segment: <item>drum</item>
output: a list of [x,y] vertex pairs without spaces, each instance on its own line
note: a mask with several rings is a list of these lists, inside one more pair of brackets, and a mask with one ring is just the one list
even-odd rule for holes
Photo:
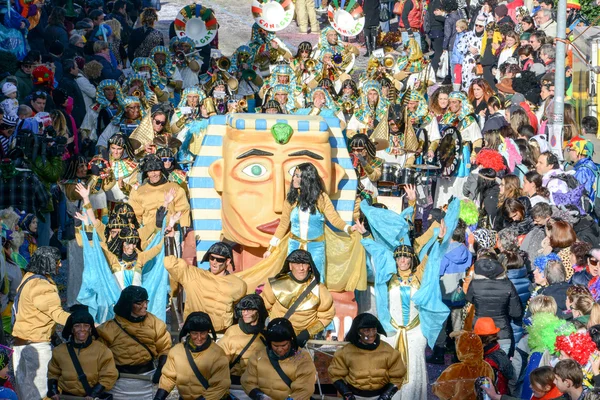
[[411,185],[416,185],[417,172],[412,169],[404,168],[396,171],[395,182],[398,186]]
[[441,176],[446,177],[455,176],[458,170],[462,156],[462,138],[458,129],[452,126],[446,128],[442,131],[443,136],[437,150],[437,159],[441,167],[442,167]]
[[378,196],[380,196],[389,197],[393,195],[393,191],[391,187],[379,187],[378,190]]
[[397,177],[398,171],[402,169],[399,164],[393,163],[384,163],[382,167],[382,175],[379,181],[381,183],[386,183],[390,185],[396,184]]

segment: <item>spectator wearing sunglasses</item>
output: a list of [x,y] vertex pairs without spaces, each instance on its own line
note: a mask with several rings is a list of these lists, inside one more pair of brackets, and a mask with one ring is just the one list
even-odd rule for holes
[[[199,311],[206,312],[210,317],[217,332],[224,331],[233,324],[234,305],[246,295],[247,287],[246,283],[236,275],[230,273],[229,269],[234,271],[233,252],[230,246],[223,242],[218,242],[212,245],[204,255],[199,266],[191,265],[173,255],[172,246],[167,242],[165,249],[166,256],[164,262],[165,267],[169,273],[171,281],[175,281],[182,285],[186,293],[186,302],[183,318],[194,312]],[[208,262],[208,266],[204,263]]]

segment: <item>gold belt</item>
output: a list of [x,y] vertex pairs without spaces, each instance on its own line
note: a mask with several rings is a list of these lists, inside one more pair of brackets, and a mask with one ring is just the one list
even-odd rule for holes
[[300,243],[300,247],[299,248],[303,250],[307,250],[307,244],[313,242],[322,242],[326,239],[324,234],[314,239],[303,239],[297,236],[290,232],[290,238],[299,242]]
[[404,326],[399,326],[392,318],[391,321],[392,326],[397,330],[397,339],[395,348],[400,352],[401,356],[406,368],[406,374],[404,380],[404,384],[408,383],[409,377],[409,362],[408,349],[407,332],[418,326],[420,322],[418,314],[408,325]]

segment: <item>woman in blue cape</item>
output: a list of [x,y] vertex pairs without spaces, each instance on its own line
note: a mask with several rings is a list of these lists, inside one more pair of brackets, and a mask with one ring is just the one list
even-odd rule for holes
[[[387,338],[383,338],[400,352],[409,372],[400,392],[400,397],[414,400],[427,399],[427,369],[424,355],[426,344],[433,346],[442,327],[442,323],[449,313],[448,308],[442,302],[439,280],[439,264],[458,220],[459,202],[455,200],[449,205],[444,224],[434,234],[432,238],[422,250],[419,258],[410,244],[407,219],[412,211],[411,206],[400,215],[390,210],[372,207],[365,200],[361,204],[361,209],[368,221],[373,237],[361,240],[363,245],[373,261],[376,305],[378,317],[387,333]],[[359,231],[367,232],[360,223]]]
[[298,248],[310,252],[321,278],[321,283],[325,282],[326,265],[325,242],[325,222],[329,222],[336,228],[349,234],[357,229],[345,223],[335,209],[329,197],[326,193],[323,182],[315,166],[310,163],[302,163],[295,168],[291,185],[285,200],[279,225],[270,243],[269,248],[263,257],[267,258],[283,238],[289,229],[290,233],[287,255]]

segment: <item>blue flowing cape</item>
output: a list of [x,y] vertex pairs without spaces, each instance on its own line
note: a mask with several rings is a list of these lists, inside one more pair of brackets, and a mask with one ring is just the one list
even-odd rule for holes
[[[90,314],[94,317],[95,322],[100,324],[115,317],[113,308],[120,296],[121,292],[101,247],[99,238],[95,228],[92,234],[92,247],[87,239],[86,235],[82,228],[81,232],[83,240],[84,268],[81,288],[77,298],[78,302],[88,306]],[[142,269],[142,286],[147,290],[149,298],[148,311],[164,322],[166,319],[166,307],[168,294],[170,289],[168,273],[164,267],[164,249],[155,257],[147,262]],[[161,244],[164,239],[164,229],[152,239],[147,248],[149,249]]]
[[[361,204],[361,209],[369,222],[374,239],[363,239],[362,243],[369,255],[376,261],[375,282],[375,290],[377,313],[380,321],[388,334],[395,334],[395,330],[391,324],[391,316],[389,310],[388,290],[387,286],[389,281],[397,271],[396,263],[393,257],[393,251],[401,242],[409,245],[408,234],[408,224],[406,217],[411,218],[412,208],[407,208],[400,215],[390,210],[378,209],[370,206],[364,200]],[[440,244],[438,240],[439,229],[435,230],[432,238],[424,247],[420,254],[420,260],[428,254],[427,262],[422,279],[420,288],[413,296],[412,300],[419,311],[421,329],[428,342],[429,346],[433,348],[443,324],[450,312],[447,306],[443,304],[442,299],[439,280],[439,265],[448,245],[453,232],[458,222],[460,204],[459,200],[453,200],[449,206],[444,220],[448,231]]]

